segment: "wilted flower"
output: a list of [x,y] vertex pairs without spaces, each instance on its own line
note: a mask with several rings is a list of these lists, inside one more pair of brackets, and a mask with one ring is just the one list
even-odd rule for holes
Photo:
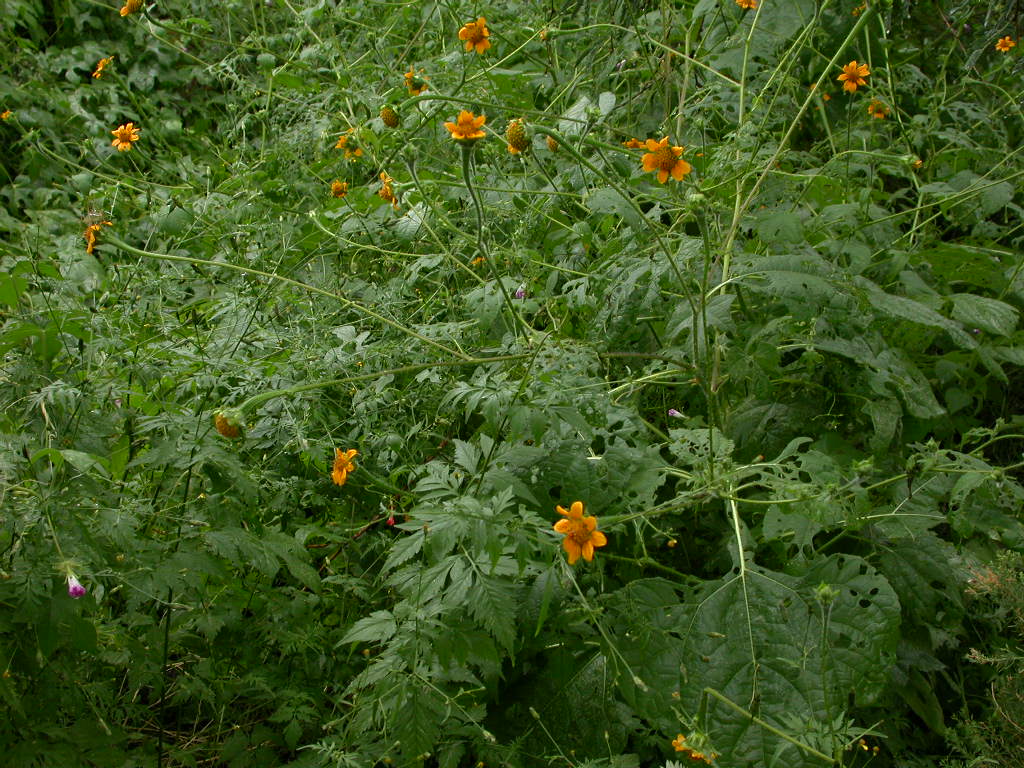
[[132,147],[132,143],[139,140],[140,129],[135,127],[133,121],[120,126],[115,130],[110,132],[115,137],[112,143],[119,151],[129,151]]
[[546,145],[549,151],[553,153],[557,151],[559,147],[557,140],[550,136],[546,136]]
[[621,143],[627,148],[634,149],[641,148],[644,146],[644,142],[636,138],[631,138]]
[[515,290],[514,297],[517,299],[524,299],[526,295],[526,291],[524,287],[520,286]]
[[645,172],[657,171],[659,183],[666,183],[669,176],[678,181],[691,172],[692,167],[680,157],[684,150],[682,146],[669,146],[668,137],[664,137],[660,142],[650,138],[646,142],[646,148],[650,151],[642,156],[642,167]]
[[856,91],[858,87],[866,85],[866,77],[871,74],[866,64],[859,64],[855,59],[848,64],[844,66],[842,74],[837,77],[837,80],[843,82],[843,89],[851,93]]
[[486,120],[486,115],[475,116],[471,111],[462,110],[459,114],[456,122],[445,122],[444,126],[450,131],[452,139],[459,142],[472,143],[484,137],[486,133],[481,129]]
[[424,91],[428,89],[427,78],[419,76],[424,72],[423,68],[419,70],[419,75],[414,72],[414,68],[410,64],[410,70],[404,76],[406,86],[410,95],[414,96],[418,96]]
[[347,451],[336,449],[336,454],[333,465],[331,477],[335,484],[342,486],[346,483],[348,473],[355,470],[356,466],[353,460],[358,452],[355,448]]
[[125,0],[125,4],[120,10],[120,15],[123,17],[139,11],[143,4],[142,0]]
[[342,182],[336,179],[331,183],[331,192],[333,197],[338,198],[342,198],[346,196],[348,191],[348,182]]
[[396,128],[399,124],[400,120],[398,115],[394,108],[390,106],[385,106],[380,109],[379,115],[383,123],[390,128]]
[[482,54],[492,46],[488,39],[489,35],[489,31],[486,25],[486,21],[484,17],[479,17],[476,22],[469,22],[461,28],[458,34],[459,39],[465,42],[465,50],[468,51],[475,49],[478,54]]
[[86,589],[72,572],[67,574],[67,586],[69,598],[77,599],[86,594]]
[[386,172],[382,171],[379,177],[382,183],[377,195],[384,200],[392,204],[393,208],[398,209],[398,203],[392,186],[393,178]]
[[89,224],[83,234],[87,244],[87,253],[92,254],[96,244],[98,234],[101,230],[102,225],[112,226],[112,222],[104,220]]
[[876,99],[872,99],[868,107],[868,112],[873,118],[880,119],[884,119],[889,114],[890,110],[883,103]]
[[0,115],[0,119],[7,121],[14,113],[9,109],[5,109]]
[[510,121],[506,130],[506,138],[508,142],[508,151],[513,154],[518,154],[529,150],[529,141],[523,119],[518,118]]
[[741,9],[748,10],[756,9],[758,4],[758,0],[735,0],[736,3]]
[[344,158],[350,161],[363,155],[363,150],[356,142],[353,136],[354,129],[349,129],[346,133],[341,135],[336,143],[335,148],[344,150]]
[[92,74],[93,78],[99,79],[102,75],[103,70],[112,63],[114,56],[103,58],[101,58],[98,63],[95,70]]
[[556,511],[567,519],[557,521],[553,526],[555,531],[564,535],[563,547],[568,555],[570,565],[574,564],[581,556],[589,563],[593,558],[595,548],[605,546],[607,542],[606,536],[601,532],[596,530],[597,526],[597,518],[592,516],[584,516],[584,506],[582,501],[574,501],[568,511],[560,506],[556,506]]

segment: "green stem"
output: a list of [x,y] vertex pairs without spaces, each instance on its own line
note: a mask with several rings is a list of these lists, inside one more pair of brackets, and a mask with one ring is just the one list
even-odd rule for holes
[[471,359],[468,355],[422,335],[394,321],[359,303],[346,298],[339,294],[290,278],[276,274],[230,263],[145,251],[129,245],[115,236],[105,234],[104,238],[107,243],[142,257],[229,269],[278,281],[335,299],[344,306],[355,310],[426,344],[466,361]]

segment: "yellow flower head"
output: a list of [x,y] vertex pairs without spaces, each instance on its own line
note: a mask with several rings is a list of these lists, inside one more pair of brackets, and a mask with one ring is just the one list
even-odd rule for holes
[[336,454],[333,465],[331,476],[334,483],[342,487],[346,482],[348,473],[355,470],[356,466],[353,460],[358,453],[357,449],[351,449],[347,451],[336,449]]
[[758,0],[735,0],[736,4],[742,9],[747,10],[751,10],[756,9],[758,4]]
[[574,564],[581,556],[588,562],[592,561],[595,548],[605,546],[607,542],[606,536],[601,532],[596,530],[597,526],[597,518],[592,516],[584,516],[584,506],[582,501],[574,501],[567,512],[562,506],[556,506],[557,512],[567,518],[557,521],[554,525],[554,530],[564,535],[563,547],[568,555],[570,565]]
[[105,68],[112,63],[114,57],[112,55],[111,57],[101,58],[97,65],[95,71],[92,73],[92,77],[98,79],[102,76],[102,73]]
[[346,196],[348,191],[348,183],[337,180],[334,180],[331,185],[331,192],[334,198],[342,198]]
[[404,74],[405,84],[410,95],[417,96],[428,89],[427,78],[419,76],[425,71],[422,69],[419,70],[420,75],[415,73],[411,64],[410,70]]
[[1011,48],[1015,46],[1016,42],[1009,36],[1004,37],[999,39],[995,45],[996,50],[1004,53],[1009,52]]
[[848,64],[844,66],[842,74],[837,77],[837,80],[843,82],[843,89],[851,93],[856,91],[858,87],[866,85],[866,77],[870,75],[868,67],[864,64],[859,64],[855,59]]
[[83,235],[87,244],[86,250],[88,254],[92,254],[96,244],[98,234],[101,230],[102,225],[112,226],[112,222],[104,220],[87,225]]
[[8,120],[14,113],[9,109],[5,109],[0,115],[0,119],[4,120]]
[[125,0],[125,4],[120,10],[120,15],[123,17],[139,11],[143,4],[143,0]]
[[485,115],[476,116],[471,112],[463,110],[459,114],[456,122],[444,122],[445,127],[450,131],[452,140],[471,143],[485,137],[485,132],[481,129],[487,119]]
[[873,118],[880,119],[884,119],[889,114],[890,110],[880,101],[873,98],[868,107],[868,112]]
[[465,49],[467,52],[475,49],[478,54],[482,54],[492,46],[489,40],[489,31],[486,25],[486,21],[484,17],[480,17],[474,22],[470,22],[464,25],[460,30],[458,34],[459,39],[465,42]]
[[340,136],[334,148],[343,149],[345,159],[352,161],[356,158],[363,156],[363,150],[358,145],[353,135],[354,129],[350,129]]
[[110,133],[115,137],[112,143],[119,151],[129,151],[132,147],[132,143],[139,140],[140,129],[135,127],[133,121],[120,126],[115,130]]
[[642,156],[642,165],[645,172],[657,171],[659,183],[665,183],[670,175],[678,181],[692,171],[692,167],[680,157],[684,150],[682,146],[669,146],[668,137],[664,137],[660,142],[650,138],[646,142],[647,153]]
[[393,178],[383,171],[380,173],[381,187],[377,194],[384,200],[392,205],[396,210],[398,207],[398,203],[392,186]]

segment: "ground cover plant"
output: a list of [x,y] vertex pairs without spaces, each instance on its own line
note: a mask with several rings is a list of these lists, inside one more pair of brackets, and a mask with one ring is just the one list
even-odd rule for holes
[[1024,417],[1022,158],[1024,126],[1019,4],[908,5],[827,0],[733,0],[458,3],[201,2],[78,5],[9,0],[2,23],[0,250],[0,700],[0,741],[6,766],[723,766],[1024,766]]

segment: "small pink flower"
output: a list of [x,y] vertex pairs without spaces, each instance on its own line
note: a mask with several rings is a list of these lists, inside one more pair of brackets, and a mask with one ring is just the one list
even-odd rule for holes
[[524,299],[526,295],[525,288],[521,287],[518,287],[513,296],[517,299]]
[[74,574],[68,574],[67,579],[68,593],[71,598],[78,599],[86,594],[86,590]]
[[670,408],[667,413],[668,416],[676,418],[682,418],[683,414],[679,411],[673,408]]

